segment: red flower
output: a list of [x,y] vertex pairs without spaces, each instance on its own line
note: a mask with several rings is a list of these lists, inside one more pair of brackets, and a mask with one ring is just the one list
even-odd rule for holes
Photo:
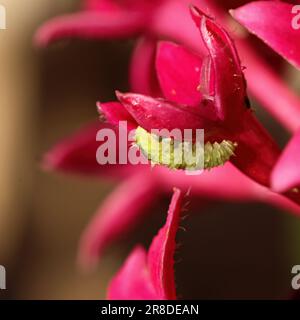
[[[229,138],[238,141],[235,163],[249,174],[262,182],[267,182],[270,169],[277,154],[272,141],[255,120],[251,111],[245,106],[245,83],[235,49],[226,32],[211,20],[204,16],[201,29],[211,57],[204,59],[177,45],[164,42],[160,44],[157,55],[156,64],[161,89],[169,102],[139,95],[127,94],[118,94],[127,111],[122,104],[114,102],[99,105],[109,122],[116,125],[119,120],[126,120],[133,128],[139,124],[146,128],[174,126],[185,129],[187,125],[196,128],[203,126],[208,130],[209,138]],[[80,256],[81,264],[91,265],[102,252],[104,248],[135,225],[145,210],[160,192],[169,192],[174,185],[187,189],[192,185],[192,193],[205,197],[238,200],[262,200],[298,213],[300,208],[283,197],[257,184],[241,174],[229,164],[222,168],[216,168],[199,176],[189,176],[160,167],[150,171],[148,166],[113,165],[101,166],[96,163],[95,155],[98,147],[95,137],[98,130],[109,125],[97,123],[82,131],[54,148],[45,158],[45,165],[53,169],[96,175],[113,175],[127,179],[108,199],[100,209],[82,238]],[[136,108],[133,102],[137,99],[143,102]],[[194,10],[195,18],[200,25],[200,17]],[[267,154],[263,159],[260,154],[264,149]],[[201,91],[197,90],[201,81]],[[206,100],[207,106],[201,105]],[[239,146],[244,146],[240,153]],[[262,165],[261,161],[265,161],[266,165]],[[268,158],[270,154],[275,158]],[[162,107],[157,111],[158,105]]]
[[[36,38],[37,44],[43,46],[56,40],[64,38],[75,37],[96,39],[115,38],[143,35],[147,37],[140,40],[133,55],[130,73],[130,78],[133,91],[145,94],[153,93],[153,70],[149,67],[155,50],[155,40],[163,38],[172,39],[191,48],[199,53],[203,52],[203,46],[198,39],[198,35],[190,20],[188,13],[189,0],[125,0],[121,2],[110,0],[90,0],[84,2],[84,6],[81,12],[67,15],[52,19],[41,27],[37,33]],[[239,53],[246,68],[245,72],[250,91],[272,115],[280,121],[288,129],[295,132],[300,126],[300,100],[264,61],[246,39],[245,33],[233,32]],[[233,22],[224,10],[211,0],[193,0],[195,5],[211,15],[217,17],[218,21],[228,29],[232,30]],[[288,42],[288,37],[284,36],[279,42],[279,36],[272,39],[275,44],[284,48],[283,41]],[[281,25],[281,23],[268,23],[268,28]],[[277,20],[278,16],[267,14],[267,18]],[[281,18],[286,26],[286,14]],[[285,28],[280,28],[281,33],[286,34]],[[294,41],[296,49],[298,36]],[[237,10],[236,16],[239,20],[239,15]],[[271,4],[276,1],[266,1]]]
[[[245,85],[238,59],[230,39],[223,29],[209,19],[205,18],[206,23],[200,26],[205,37],[204,28],[213,30],[212,34],[206,33],[207,46],[211,57],[206,59],[179,46],[165,42],[160,43],[156,60],[160,89],[157,82],[152,62],[155,54],[155,42],[150,37],[141,40],[134,53],[131,75],[133,87],[138,88],[138,92],[156,96],[162,92],[168,101],[159,101],[164,107],[163,112],[148,128],[145,120],[144,127],[151,129],[152,125],[166,124],[171,114],[177,125],[186,128],[182,120],[191,119],[187,124],[196,126],[203,125],[213,139],[238,139],[239,146],[243,146],[232,160],[243,170],[263,183],[268,183],[270,168],[277,157],[276,147],[255,120],[250,110],[245,107]],[[107,200],[98,212],[82,238],[80,257],[82,263],[89,265],[95,261],[104,248],[135,225],[156,196],[162,192],[169,193],[173,185],[187,189],[192,186],[192,194],[213,199],[217,198],[232,200],[260,200],[299,213],[299,208],[284,197],[275,193],[243,176],[229,163],[221,168],[216,168],[199,176],[187,176],[180,172],[172,172],[165,168],[157,167],[150,172],[149,167],[124,165],[102,166],[97,164],[95,157],[98,144],[95,140],[96,133],[102,127],[115,128],[108,124],[95,123],[61,143],[46,156],[44,164],[48,168],[97,176],[108,175],[126,179]],[[244,58],[249,64],[247,75],[250,87],[272,110],[280,120],[293,130],[299,125],[298,100],[254,54],[244,41],[237,43]],[[120,98],[131,114],[119,103],[100,104],[103,113],[111,124],[117,124],[119,120],[126,120],[134,127],[141,123],[143,114],[132,108],[132,99],[142,99],[148,111],[157,107],[158,100],[140,95],[120,94]],[[186,32],[185,22],[180,29],[177,24],[174,29],[173,17],[185,10],[161,10],[158,27],[179,32],[178,39],[183,39],[203,54],[203,46],[198,36],[193,28],[187,27],[192,32]],[[207,104],[205,111],[196,116],[194,111],[206,98]],[[105,10],[115,10],[111,2],[101,2]],[[89,2],[89,10],[97,8],[99,1]],[[84,36],[84,32],[88,30],[79,25],[78,34]],[[168,5],[177,5],[182,6],[183,2],[167,1]],[[276,97],[268,95],[261,89],[262,83],[268,92],[272,92]],[[222,71],[219,73],[211,73],[214,69]],[[255,157],[247,162],[249,154]],[[200,92],[196,89],[201,81]],[[91,32],[90,36],[101,35]],[[185,68],[178,68],[178,63]],[[133,10],[130,5],[127,10]]]
[[[279,149],[264,129],[256,120],[250,107],[247,102],[246,84],[235,47],[228,34],[211,19],[204,16],[197,10],[193,9],[193,16],[201,32],[202,38],[207,48],[209,57],[204,60],[181,47],[167,43],[162,43],[158,50],[156,64],[160,85],[166,100],[158,99],[138,94],[125,94],[117,93],[118,99],[138,125],[148,131],[152,129],[205,129],[205,141],[210,143],[228,141],[234,145],[236,155],[229,159],[242,171],[256,181],[267,186],[269,185],[270,173],[279,155]],[[115,105],[106,104],[101,110],[109,119],[114,111]],[[118,120],[123,120],[123,113]]]

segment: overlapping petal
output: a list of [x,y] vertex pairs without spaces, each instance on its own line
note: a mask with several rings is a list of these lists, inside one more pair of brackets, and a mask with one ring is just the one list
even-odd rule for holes
[[147,255],[143,248],[139,247],[133,250],[126,262],[117,275],[112,281],[109,287],[108,294],[108,299],[120,299],[124,300],[131,299],[155,299],[159,300],[172,299],[176,299],[174,268],[175,239],[178,228],[181,208],[182,194],[178,189],[174,189],[174,194],[169,209],[166,223],[153,240]]
[[228,33],[221,27],[211,19],[207,17],[195,7],[192,7],[191,13],[200,31],[203,41],[210,55],[212,63],[214,94],[214,105],[220,119],[230,118],[236,120],[246,108],[245,104],[246,92],[246,84],[237,52],[234,44]]
[[[161,43],[157,56],[157,70],[162,89],[169,101],[131,93],[124,94],[118,93],[118,99],[135,119],[138,124],[146,130],[157,129],[204,129],[206,141],[220,141],[227,139],[237,144],[236,153],[232,161],[241,171],[258,182],[266,186],[270,186],[270,175],[272,168],[279,157],[280,151],[276,144],[271,137],[255,118],[249,105],[246,90],[246,84],[239,59],[233,42],[227,32],[211,19],[193,6],[191,12],[198,27],[209,53],[210,57],[201,67],[201,59],[177,45],[169,43]],[[203,85],[206,92],[212,92],[208,105],[203,105],[207,99],[196,90]],[[204,76],[200,77],[200,68],[204,70]]]
[[280,192],[284,192],[297,187],[300,187],[300,170],[299,166],[300,162],[300,130],[293,137],[284,150],[277,163],[272,173],[272,187],[275,191]]
[[169,130],[178,129],[183,131],[185,129],[197,129],[210,128],[215,125],[212,120],[203,117],[192,108],[186,105],[180,105],[161,99],[157,99],[144,95],[132,93],[125,93],[125,94],[118,92],[117,96],[119,100],[133,117],[140,126],[149,131],[152,129],[165,129]]
[[285,2],[277,1],[254,1],[239,8],[231,11],[232,16],[251,32],[257,36],[296,67],[300,69],[300,41],[299,30],[293,25],[293,21],[296,20],[296,12],[293,13],[293,5]]

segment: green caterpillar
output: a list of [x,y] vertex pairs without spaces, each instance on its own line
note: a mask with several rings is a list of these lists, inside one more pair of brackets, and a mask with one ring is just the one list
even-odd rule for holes
[[204,154],[200,152],[200,157],[197,153],[198,144],[186,141],[183,142],[177,141],[171,138],[164,138],[148,132],[144,128],[138,127],[135,132],[135,140],[136,144],[144,155],[150,160],[153,165],[157,164],[166,166],[172,169],[185,169],[189,170],[210,169],[222,165],[230,159],[233,155],[238,144],[228,140],[224,140],[220,143],[216,142],[212,143],[207,141],[204,146]]

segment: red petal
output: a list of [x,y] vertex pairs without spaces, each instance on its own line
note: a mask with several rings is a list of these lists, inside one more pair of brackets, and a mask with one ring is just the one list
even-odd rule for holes
[[209,129],[212,125],[212,121],[206,119],[202,117],[193,109],[186,106],[182,106],[160,99],[156,99],[146,96],[137,94],[129,93],[124,94],[117,92],[117,96],[119,100],[129,112],[140,126],[149,131],[152,129],[165,129],[169,130],[178,129],[183,131],[185,129]]
[[294,5],[278,1],[254,1],[239,8],[231,11],[233,17],[249,30],[251,32],[260,38],[277,52],[287,59],[291,63],[300,69],[300,42],[299,29],[293,28],[293,20],[296,24],[296,13],[291,12]]
[[176,299],[175,283],[174,278],[174,256],[176,244],[175,240],[179,222],[182,197],[181,192],[176,188],[170,205],[166,223],[153,240],[147,256],[143,248],[137,247],[131,254],[117,275],[110,284],[108,297],[111,299],[160,299],[164,300]]
[[84,267],[92,267],[101,255],[104,248],[116,240],[121,236],[131,230],[146,213],[156,196],[157,187],[149,174],[142,175],[136,174],[129,179],[125,180],[104,202],[86,229],[81,240],[79,255],[79,263]]
[[181,209],[182,195],[179,189],[174,189],[174,194],[169,209],[166,223],[153,240],[148,252],[148,263],[152,280],[158,296],[162,299],[176,299],[174,268],[174,255],[176,247],[176,235],[178,228]]
[[199,91],[200,79],[202,64],[202,59],[197,55],[192,53],[183,47],[170,42],[160,42],[157,53],[156,62],[156,67],[161,88],[164,94],[164,97],[168,100],[180,104],[197,107],[199,108],[202,97],[201,93]]
[[154,66],[155,64],[156,41],[149,37],[139,39],[136,46],[131,59],[130,72],[130,80],[131,90],[134,92],[155,96],[161,96],[161,91],[158,82]]
[[66,138],[53,147],[43,158],[42,165],[46,170],[54,170],[74,174],[82,174],[92,176],[105,176],[126,177],[130,175],[134,169],[135,172],[137,168],[130,165],[101,165],[97,163],[96,156],[97,150],[102,143],[96,140],[96,135],[100,129],[109,129],[114,130],[118,141],[118,132],[114,126],[107,123],[102,123],[98,120],[86,126],[70,136],[71,137]]
[[156,293],[151,280],[150,277],[147,264],[147,254],[143,247],[138,246],[134,249],[125,262],[121,269],[111,282],[109,286],[107,298],[110,300],[155,300],[159,299]]
[[91,39],[96,38],[105,39],[126,37],[140,33],[145,26],[147,18],[142,13],[131,11],[106,11],[102,12],[90,11],[85,11],[78,13],[67,15],[50,20],[40,27],[35,36],[35,43],[39,46],[46,46],[55,41],[67,38],[87,38]]
[[96,141],[96,134],[104,125],[98,120],[87,125],[69,137],[61,141],[56,145],[44,156],[42,165],[45,169],[56,170],[72,173],[82,173],[90,175],[99,174],[101,173],[101,168],[96,160],[96,151],[99,145]]
[[275,191],[280,192],[284,192],[295,187],[300,187],[300,170],[299,166],[300,162],[300,131],[298,131],[287,145],[274,168],[272,175],[272,187]]
[[245,115],[242,125],[242,131],[236,133],[236,142],[239,142],[235,154],[237,155],[231,158],[232,162],[243,172],[257,182],[266,186],[270,186],[270,176],[272,169],[276,162],[280,154],[280,149],[268,133],[249,110]]
[[246,85],[240,62],[234,43],[226,31],[215,23],[212,19],[208,18],[200,12],[197,13],[201,16],[201,20],[196,16],[195,18],[195,11],[191,10],[196,22],[200,28],[202,37],[211,57],[212,65],[214,72],[213,76],[214,88],[214,104],[220,119],[230,118],[236,120],[245,109]]
[[103,114],[108,122],[113,125],[118,125],[120,120],[121,121],[127,121],[128,125],[129,125],[130,129],[132,129],[136,127],[136,123],[135,121],[130,114],[124,107],[121,103],[115,102],[102,103],[98,102],[97,104],[98,110],[101,116]]

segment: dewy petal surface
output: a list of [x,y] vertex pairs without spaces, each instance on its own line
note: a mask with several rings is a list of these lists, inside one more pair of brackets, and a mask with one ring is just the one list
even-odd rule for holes
[[285,148],[276,165],[273,170],[271,179],[272,183],[272,187],[274,191],[280,192],[284,192],[295,187],[300,187],[300,166],[299,168],[300,160],[300,131],[298,131],[292,138],[288,144]]
[[150,132],[153,129],[165,129],[169,130],[178,129],[182,131],[185,129],[204,129],[210,128],[213,124],[212,120],[204,119],[195,109],[185,105],[180,105],[161,99],[157,99],[144,95],[132,93],[124,93],[117,92],[117,96],[119,100],[133,117],[140,126]]
[[150,299],[165,300],[176,299],[174,272],[174,256],[176,244],[175,239],[178,228],[181,209],[182,193],[177,189],[175,189],[169,209],[166,223],[160,230],[158,234],[153,240],[150,246],[148,255],[142,247],[136,247],[130,255],[121,269],[112,281],[109,287],[108,299]]
[[294,27],[293,26],[293,21],[296,20],[296,12],[293,13],[292,9],[294,5],[279,1],[254,1],[234,10],[231,11],[232,16],[252,33],[257,36],[296,67],[300,69],[300,30]]

